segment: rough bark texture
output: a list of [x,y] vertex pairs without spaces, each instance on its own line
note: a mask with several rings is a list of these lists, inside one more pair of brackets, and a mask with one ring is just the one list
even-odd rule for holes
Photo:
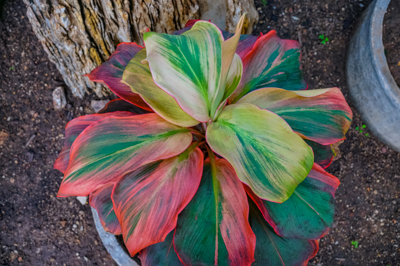
[[258,15],[254,7],[254,0],[24,0],[27,6],[27,13],[34,31],[41,42],[51,61],[56,64],[65,81],[75,96],[82,97],[87,92],[93,91],[100,97],[107,94],[108,90],[100,84],[92,82],[84,76],[109,58],[119,43],[124,42],[132,42],[143,43],[142,35],[148,28],[152,31],[171,33],[182,28],[189,19],[210,19],[222,28],[233,31],[242,13],[249,12],[248,26],[250,32],[254,24],[258,19]]

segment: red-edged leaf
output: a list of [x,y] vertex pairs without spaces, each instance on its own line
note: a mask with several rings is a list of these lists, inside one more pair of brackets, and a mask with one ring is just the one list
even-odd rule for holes
[[275,113],[285,120],[293,130],[305,138],[309,139],[324,145],[329,145],[341,140],[345,139],[345,134],[348,130],[350,126],[352,118],[352,112],[339,88],[320,89],[303,91],[293,91],[277,88],[264,88],[251,92],[238,101],[238,103],[250,103],[255,105],[262,109],[265,109]]
[[209,123],[206,133],[207,142],[213,150],[233,165],[240,180],[247,185],[260,197],[267,200],[277,202],[283,202],[291,196],[298,184],[306,178],[313,165],[314,160],[312,150],[289,126],[284,120],[277,115],[267,110],[262,110],[251,104],[234,104],[226,106],[216,121]]
[[120,235],[122,233],[120,224],[116,215],[113,208],[113,203],[111,199],[111,194],[115,183],[108,183],[103,185],[91,193],[89,197],[89,202],[90,206],[96,209],[102,225],[106,232],[109,232],[116,235]]
[[[237,54],[242,58],[252,49],[255,43],[259,37],[257,36],[242,34],[240,37],[238,45],[236,51]],[[226,31],[222,31],[224,39],[226,40],[232,37],[235,34]]]
[[174,231],[171,231],[167,236],[164,241],[150,246],[144,249],[140,253],[139,257],[142,266],[153,266],[157,265],[168,266],[183,266],[182,262],[179,259],[174,249],[173,243],[173,239]]
[[248,201],[243,187],[234,170],[225,159],[218,159],[213,167],[208,160],[205,162],[202,179],[198,191],[192,200],[179,216],[174,239],[175,248],[180,259],[185,265],[250,265],[254,260],[255,238],[248,222]]
[[332,162],[334,154],[331,145],[322,145],[316,142],[310,140],[304,139],[304,140],[312,149],[314,153],[314,162],[321,166],[322,168],[326,169]]
[[305,180],[299,184],[291,197],[283,203],[279,204],[263,200],[259,198],[246,186],[247,192],[259,208],[264,217],[280,236],[289,238],[308,239],[313,239],[317,240],[328,233],[329,229],[332,225],[334,220],[334,194],[340,182],[337,178],[327,173],[319,165],[315,164]]
[[258,210],[254,203],[250,202],[250,213],[249,218],[252,230],[256,236],[255,262],[251,265],[256,266],[306,266],[309,260],[315,256],[319,248],[317,240],[297,239],[284,238],[276,234],[273,229],[265,220],[262,215]]
[[[257,36],[242,34],[240,37],[238,45],[236,51],[237,54],[242,58],[250,51],[259,37]],[[173,33],[175,35],[179,35],[191,29],[194,24],[198,21],[201,21],[199,20],[189,20],[186,24],[184,28],[180,30]],[[227,31],[221,30],[222,33],[225,41],[230,38],[235,34]]]
[[128,112],[121,111],[123,112],[117,112],[101,114],[93,114],[80,117],[76,118],[71,121],[66,125],[65,134],[65,139],[63,147],[61,152],[56,160],[54,165],[54,169],[56,169],[63,173],[64,173],[67,168],[69,163],[70,149],[72,145],[75,140],[82,132],[84,130],[90,125],[96,122],[109,116],[116,116],[120,117],[131,116],[135,114]]
[[277,36],[275,31],[271,31],[264,35],[259,37],[250,51],[242,57],[243,67],[243,73],[241,81],[238,87],[229,100],[230,103],[235,103],[243,96],[250,92],[261,88],[270,87],[282,88],[288,90],[302,90],[308,88],[303,79],[300,56],[300,48],[298,42],[290,40],[285,40],[281,39]]
[[141,250],[151,245],[164,241],[165,237],[175,228],[179,213],[181,212],[193,197],[200,183],[203,167],[203,154],[199,148],[195,148],[193,145],[187,150],[178,156],[163,161],[159,161],[147,164],[126,175],[117,182],[112,195],[115,211],[122,227],[123,238],[127,248],[132,256]]
[[98,112],[99,114],[102,113],[106,113],[118,111],[126,111],[131,112],[137,114],[142,114],[150,112],[136,106],[122,99],[118,98],[110,101],[105,105],[105,107]]
[[143,109],[149,111],[153,111],[142,99],[139,94],[135,93],[131,91],[130,87],[125,84],[121,83],[123,72],[125,68],[129,62],[136,54],[139,51],[143,48],[135,43],[120,43],[115,51],[111,56],[108,61],[104,63],[95,69],[90,73],[86,75],[91,81],[103,83],[106,86],[118,96],[127,101]]
[[103,119],[91,125],[84,130],[73,143],[70,153],[70,162],[59,190],[58,195],[62,197],[69,196],[86,196],[100,185],[119,180],[124,174],[131,171],[148,162],[169,158],[177,155],[183,152],[190,144],[192,140],[192,136],[188,129],[176,126],[167,122],[154,113],[125,117],[119,117],[111,116]]
[[188,22],[186,23],[184,28],[191,27],[198,21],[201,21],[198,19],[194,19],[192,20],[188,20]]

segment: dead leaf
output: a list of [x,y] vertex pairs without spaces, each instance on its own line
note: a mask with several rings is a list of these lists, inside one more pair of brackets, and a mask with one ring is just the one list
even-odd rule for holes
[[9,134],[5,131],[1,131],[0,134],[0,146],[1,146],[8,140]]

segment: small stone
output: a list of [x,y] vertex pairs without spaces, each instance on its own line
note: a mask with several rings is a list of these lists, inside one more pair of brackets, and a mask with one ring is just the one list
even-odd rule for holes
[[14,183],[15,181],[15,179],[14,178],[10,178],[10,183]]
[[104,106],[110,101],[108,100],[103,100],[95,101],[97,100],[92,100],[91,102],[91,106],[95,112],[96,113],[100,111],[100,110],[104,108]]
[[23,260],[22,257],[19,257],[18,260],[20,262],[24,261]]
[[74,223],[72,227],[74,228],[72,229],[74,229],[78,228],[77,227],[76,223],[75,225]]
[[386,153],[387,151],[387,150],[384,146],[382,149],[382,153]]
[[62,227],[65,227],[66,225],[66,221],[64,220],[65,221],[60,221]]
[[76,197],[79,202],[83,205],[85,205],[87,201],[87,197],[85,196],[80,196]]
[[53,105],[56,110],[59,110],[65,107],[66,105],[66,100],[65,93],[63,87],[57,87],[53,92],[52,94],[53,98]]

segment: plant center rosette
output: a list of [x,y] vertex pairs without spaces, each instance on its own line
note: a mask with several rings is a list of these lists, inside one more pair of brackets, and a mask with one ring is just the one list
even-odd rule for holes
[[303,78],[300,63],[300,48],[297,42],[278,38],[274,30],[259,37],[241,34],[244,17],[242,17],[234,34],[221,31],[212,23],[204,21],[190,21],[184,29],[171,35],[149,32],[144,34],[145,48],[133,43],[121,43],[108,61],[87,75],[92,81],[104,83],[120,98],[112,101],[99,113],[76,118],[67,124],[65,144],[54,166],[65,174],[57,196],[90,196],[90,205],[96,209],[105,229],[113,234],[122,234],[126,246],[132,256],[138,253],[143,265],[303,265],[318,252],[318,240],[327,233],[333,222],[335,191],[339,184],[338,179],[324,171],[333,158],[331,144],[344,139],[352,118],[352,113],[339,88],[308,90]]

